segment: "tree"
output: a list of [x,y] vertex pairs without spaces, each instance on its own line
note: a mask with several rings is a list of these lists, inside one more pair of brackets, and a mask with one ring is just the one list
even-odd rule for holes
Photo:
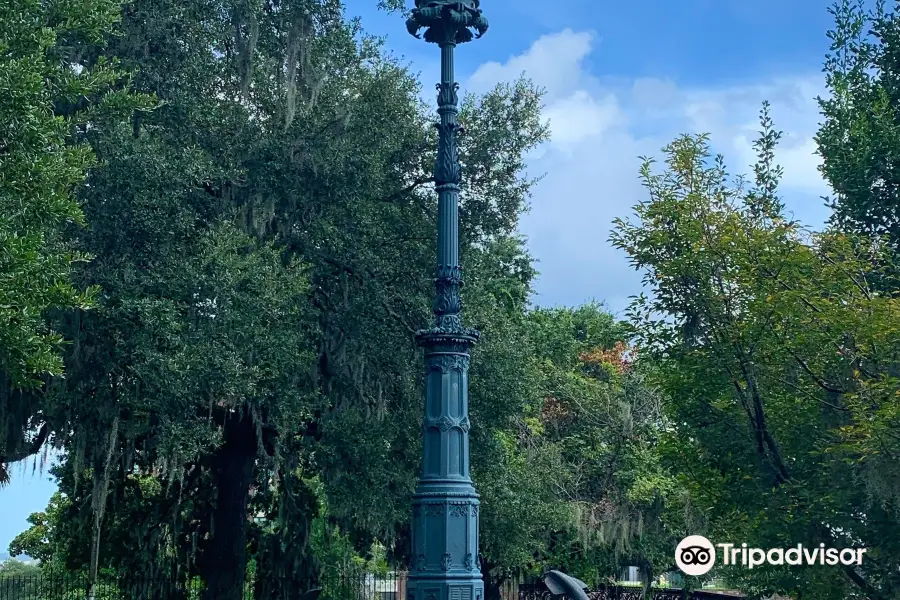
[[842,0],[829,9],[835,20],[835,29],[828,34],[831,44],[825,63],[826,83],[830,96],[818,99],[824,118],[817,137],[818,148],[823,160],[821,171],[835,192],[832,223],[842,230],[887,237],[895,252],[900,241],[900,198],[896,168],[898,159],[897,132],[900,125],[900,91],[897,56],[900,51],[900,16],[886,11],[884,2],[880,0],[870,12],[862,1]]
[[635,206],[637,222],[619,221],[612,239],[644,272],[650,295],[637,299],[631,312],[639,347],[655,361],[654,380],[665,395],[670,427],[665,452],[697,507],[707,516],[709,537],[764,548],[795,546],[866,547],[871,558],[860,566],[797,570],[778,566],[727,573],[747,591],[821,598],[892,598],[897,589],[897,441],[898,397],[896,323],[898,301],[872,287],[886,256],[883,244],[830,229],[814,235],[786,218],[776,188],[781,171],[772,160],[779,133],[774,130],[765,105],[753,186],[727,178],[721,158],[712,159],[705,136],[683,136],[665,148],[666,170],[657,174],[648,159],[641,173],[650,198]]
[[[128,126],[93,127],[83,134],[104,162],[80,190],[90,228],[78,235],[78,247],[96,258],[77,274],[81,283],[100,287],[96,310],[62,314],[59,328],[74,341],[65,353],[67,378],[52,388],[53,408],[73,426],[64,439],[68,459],[57,475],[68,498],[66,538],[68,566],[88,569],[94,578],[104,565],[135,576],[180,579],[200,574],[211,598],[237,598],[242,592],[248,530],[258,575],[285,577],[284,594],[315,565],[305,550],[323,493],[330,517],[362,549],[378,538],[393,550],[402,545],[415,474],[423,371],[412,333],[428,319],[435,240],[435,198],[428,186],[434,154],[432,117],[417,100],[418,84],[330,0],[239,4],[135,1],[124,7],[122,32],[106,53],[134,72],[134,87],[161,99],[158,110],[135,113]],[[520,174],[523,154],[547,134],[539,119],[540,95],[524,80],[465,103],[462,117],[485,124],[464,141],[470,165],[463,236],[469,289],[492,288],[497,310],[473,310],[473,322],[489,333],[506,330],[525,303],[532,270],[513,229],[531,184]],[[518,397],[485,408],[487,428],[507,428]],[[278,516],[278,531],[247,526],[250,510]]]
[[648,588],[657,576],[673,569],[671,549],[686,533],[695,517],[684,499],[684,490],[664,463],[660,440],[667,424],[661,413],[661,398],[649,381],[652,365],[638,357],[637,349],[626,345],[627,328],[595,304],[572,309],[535,309],[530,315],[540,398],[532,423],[532,443],[553,448],[558,458],[560,476],[553,482],[557,501],[568,507],[568,522],[554,533],[547,555],[547,561],[599,586],[618,576],[622,565],[638,565]]
[[90,305],[93,289],[72,285],[72,269],[89,257],[71,245],[70,229],[84,224],[82,209],[73,191],[84,180],[87,170],[96,162],[90,146],[78,142],[77,133],[99,119],[115,119],[146,100],[129,94],[123,72],[106,60],[82,69],[75,51],[88,52],[102,46],[120,16],[118,1],[92,0],[75,4],[60,1],[6,0],[0,3],[0,216],[0,245],[4,257],[0,263],[0,485],[9,481],[6,465],[36,453],[52,433],[42,403],[44,385],[64,371],[61,350],[64,338],[47,320],[52,312]]
[[57,529],[61,524],[62,510],[68,501],[57,491],[51,498],[46,511],[30,514],[26,521],[30,524],[30,528],[13,538],[9,546],[9,552],[10,556],[26,555],[39,561],[42,566],[47,566],[60,559],[59,549],[54,546],[60,539]]
[[[89,513],[93,522],[90,569],[92,579],[99,569],[100,538],[109,489],[117,490],[126,502],[131,494],[165,496],[161,483],[179,480],[181,493],[185,469],[206,472],[189,474],[212,486],[208,517],[217,528],[199,566],[210,589],[233,585],[227,577],[239,577],[242,586],[245,557],[248,500],[257,461],[277,456],[275,441],[280,424],[303,422],[311,417],[317,401],[307,382],[313,363],[309,347],[313,337],[308,300],[308,283],[301,264],[283,260],[281,252],[270,245],[262,245],[226,222],[209,228],[198,240],[194,255],[178,262],[158,265],[167,275],[164,295],[121,296],[117,306],[98,311],[91,336],[82,343],[115,344],[120,361],[130,363],[121,380],[95,392],[97,400],[107,393],[110,401],[84,406],[75,413],[77,436],[87,435],[91,422],[108,426],[107,440],[88,461],[90,486],[77,486],[82,465],[71,463],[72,499],[91,498]],[[83,360],[72,371],[70,394],[80,394],[92,373],[81,370],[95,366]],[[155,529],[165,517],[155,510],[131,523]],[[142,479],[155,471],[159,478]]]

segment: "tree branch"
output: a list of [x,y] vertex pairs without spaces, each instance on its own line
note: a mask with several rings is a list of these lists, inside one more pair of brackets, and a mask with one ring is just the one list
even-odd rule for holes
[[428,177],[424,178],[417,178],[409,185],[387,196],[378,199],[377,201],[380,202],[391,203],[409,194],[422,185],[433,181],[433,177]]
[[830,384],[823,379],[816,375],[805,361],[791,349],[787,349],[788,352],[817,385],[828,392],[839,394],[845,394],[847,390],[842,389]]
[[843,571],[848,578],[862,590],[868,596],[870,600],[886,600],[886,596],[884,595],[861,576],[855,569],[850,566],[844,566]]
[[40,429],[36,437],[22,449],[14,453],[9,454],[5,456],[0,456],[0,463],[13,463],[38,453],[43,445],[49,437],[50,431],[49,423],[45,422]]

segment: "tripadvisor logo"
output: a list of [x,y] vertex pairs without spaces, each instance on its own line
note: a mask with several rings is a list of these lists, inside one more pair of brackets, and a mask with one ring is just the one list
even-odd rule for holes
[[681,571],[688,575],[696,576],[705,574],[714,566],[716,559],[714,546],[707,538],[697,535],[685,537],[677,546],[675,553],[676,564]]
[[809,549],[801,544],[791,548],[774,548],[766,550],[758,548],[749,548],[747,544],[720,543],[715,545],[703,536],[693,535],[685,538],[677,546],[675,552],[675,560],[678,567],[685,574],[695,576],[706,574],[716,563],[716,548],[721,549],[722,565],[741,565],[751,569],[764,564],[777,565],[850,565],[861,565],[865,548],[825,548],[824,544]]

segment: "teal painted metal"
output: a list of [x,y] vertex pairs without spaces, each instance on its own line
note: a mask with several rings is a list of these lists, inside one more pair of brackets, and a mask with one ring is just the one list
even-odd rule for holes
[[421,475],[412,502],[412,564],[408,575],[407,600],[484,600],[484,586],[479,563],[479,497],[470,478],[468,396],[469,348],[479,339],[479,331],[462,326],[460,295],[462,281],[459,257],[459,221],[458,214],[460,171],[457,142],[459,132],[457,86],[454,80],[453,55],[455,46],[483,35],[489,26],[479,7],[479,0],[417,0],[406,27],[415,37],[424,28],[424,40],[439,45],[441,53],[441,80],[438,86],[439,140],[434,175],[438,199],[438,237],[434,327],[417,333],[418,342],[425,350],[426,376],[425,411],[423,425],[424,448]]

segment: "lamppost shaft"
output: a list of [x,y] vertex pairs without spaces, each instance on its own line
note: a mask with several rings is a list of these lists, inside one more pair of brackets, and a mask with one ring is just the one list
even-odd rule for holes
[[459,258],[459,219],[458,214],[460,171],[457,142],[459,132],[457,86],[454,80],[453,54],[456,45],[473,39],[472,27],[480,36],[488,27],[476,0],[417,0],[407,24],[408,31],[417,37],[420,29],[425,28],[425,40],[439,45],[441,52],[441,80],[437,87],[438,94],[439,134],[434,176],[438,200],[438,234],[433,327],[418,332],[417,341],[425,350],[426,382],[421,475],[412,502],[412,564],[409,573],[406,600],[483,600],[484,585],[479,565],[479,499],[470,477],[468,395],[469,348],[478,340],[479,332],[462,326],[460,292],[462,282]]
[[[446,149],[448,156],[438,157],[437,162],[454,161],[454,165],[448,165],[448,170],[456,168],[456,177],[451,173],[438,173],[436,167],[436,182],[439,199],[438,222],[438,266],[459,267],[459,247],[458,224],[459,165],[453,153],[455,149],[455,139],[458,129],[456,84],[454,80],[454,44],[441,44],[441,82],[438,86],[438,113],[440,117],[439,131],[444,140],[439,142],[439,151]],[[441,175],[450,181],[438,181],[437,175]]]

